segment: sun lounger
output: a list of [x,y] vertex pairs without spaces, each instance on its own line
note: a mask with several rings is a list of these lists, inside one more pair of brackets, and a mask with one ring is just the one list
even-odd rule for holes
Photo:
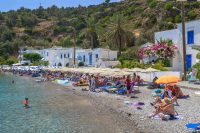
[[119,95],[124,95],[127,91],[127,89],[125,87],[124,89],[120,89],[116,91],[115,92]]
[[110,86],[102,88],[102,90],[106,91],[107,92],[108,92],[112,89],[117,87],[115,86]]

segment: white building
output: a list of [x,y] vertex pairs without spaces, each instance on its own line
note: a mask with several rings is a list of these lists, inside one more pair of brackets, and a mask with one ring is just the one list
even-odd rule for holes
[[[198,20],[194,21],[186,22],[185,26],[186,32],[185,31],[186,39],[186,66],[187,70],[199,61],[196,58],[197,53],[199,53],[199,51],[192,48],[195,46],[200,48],[200,20]],[[171,66],[171,70],[182,71],[183,71],[183,57],[182,32],[182,24],[177,24],[177,29],[168,30],[166,31],[156,32],[155,35],[155,42],[159,41],[161,39],[169,39],[173,41],[173,43],[177,45],[178,46],[178,50],[176,52],[175,58],[173,58]]]
[[[80,62],[83,62],[85,66],[93,66],[100,67],[101,65],[102,64],[98,62],[105,61],[116,61],[117,59],[117,51],[113,51],[108,49],[99,48],[95,49],[86,49],[76,48],[75,59],[76,57],[76,64]],[[27,53],[38,53],[42,56],[44,60],[49,62],[49,66],[60,67],[71,66],[73,65],[74,55],[74,48],[68,48],[56,47],[52,47],[52,48],[40,50],[27,50]]]
[[83,49],[77,50],[76,55],[78,60],[82,62],[87,66],[93,66],[100,67],[101,65],[102,64],[98,62],[109,61],[116,61],[117,59],[117,51],[113,51],[109,49],[98,48],[96,49]]

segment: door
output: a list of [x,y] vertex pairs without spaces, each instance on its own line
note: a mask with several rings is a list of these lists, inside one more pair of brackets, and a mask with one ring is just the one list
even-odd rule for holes
[[89,57],[89,65],[92,65],[92,54],[90,52]]
[[190,54],[191,55],[186,55],[186,70],[187,70],[192,67],[192,55]]

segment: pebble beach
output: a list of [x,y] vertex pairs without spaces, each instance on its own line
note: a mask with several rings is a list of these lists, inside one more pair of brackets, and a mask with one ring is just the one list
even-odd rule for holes
[[[82,91],[83,88],[89,89],[86,87],[74,87],[71,82],[64,86],[59,85],[54,82],[45,82],[37,83],[34,78],[30,78],[25,76],[19,78],[16,76],[15,78],[19,80],[20,79],[31,81],[33,86],[43,86],[44,92],[45,92],[44,96],[52,97],[52,101],[46,100],[51,105],[57,105],[52,110],[58,110],[57,116],[60,113],[64,113],[69,110],[69,107],[73,109],[70,111],[77,113],[73,116],[72,114],[71,119],[77,119],[74,124],[78,127],[75,127],[77,132],[81,131],[84,133],[94,132],[101,133],[105,132],[114,133],[167,133],[165,132],[174,133],[190,133],[193,131],[186,128],[185,125],[191,122],[199,122],[200,118],[200,101],[199,103],[200,96],[194,94],[198,89],[185,88],[181,88],[184,94],[189,94],[190,97],[186,99],[178,99],[179,106],[175,106],[176,111],[183,117],[181,119],[164,121],[161,120],[151,119],[148,117],[155,108],[149,104],[154,101],[154,97],[152,95],[153,90],[146,87],[148,86],[140,86],[138,91],[134,94],[135,98],[129,98],[125,95],[118,95],[105,92],[98,92]],[[127,101],[131,103],[139,102],[143,102],[145,105],[138,109],[136,107],[126,104]],[[85,129],[81,130],[78,125],[80,119],[82,124],[88,127],[86,131]],[[55,99],[54,93],[57,94]],[[89,126],[86,124],[92,124]],[[7,74],[11,76],[13,75]],[[186,85],[186,83],[183,84]]]
[[[167,133],[165,132],[174,133],[190,133],[193,131],[186,128],[185,125],[190,122],[199,122],[200,118],[200,103],[199,101],[200,97],[194,94],[195,90],[182,88],[183,93],[188,94],[191,96],[187,99],[178,99],[180,106],[175,106],[176,111],[182,116],[182,118],[177,120],[171,120],[165,121],[152,119],[148,118],[148,116],[154,109],[150,104],[153,100],[153,98],[151,94],[153,90],[149,89],[148,88],[144,86],[139,88],[139,93],[135,94],[136,98],[127,98],[126,96],[122,96],[114,94],[110,94],[105,92],[96,93],[90,92],[84,92],[82,91],[82,87],[72,87],[70,84],[67,88],[67,89],[71,89],[77,95],[81,95],[89,97],[93,100],[93,102],[96,106],[104,108],[109,109],[111,114],[114,111],[125,117],[127,120],[131,120],[132,124],[136,130],[137,132],[152,133]],[[135,107],[127,105],[123,102],[128,101],[129,101],[133,103],[136,102],[143,102],[146,104],[139,110]]]

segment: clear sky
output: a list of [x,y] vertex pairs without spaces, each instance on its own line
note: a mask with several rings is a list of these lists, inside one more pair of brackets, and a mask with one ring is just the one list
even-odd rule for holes
[[[59,7],[69,7],[81,5],[84,6],[93,5],[102,3],[106,0],[0,0],[0,11],[5,11],[14,10],[18,9],[23,6],[23,7],[32,9],[37,8],[38,8],[40,4],[40,2],[42,6],[46,8],[47,7],[51,7],[49,6],[55,5]],[[116,2],[121,0],[111,0],[111,2]]]

